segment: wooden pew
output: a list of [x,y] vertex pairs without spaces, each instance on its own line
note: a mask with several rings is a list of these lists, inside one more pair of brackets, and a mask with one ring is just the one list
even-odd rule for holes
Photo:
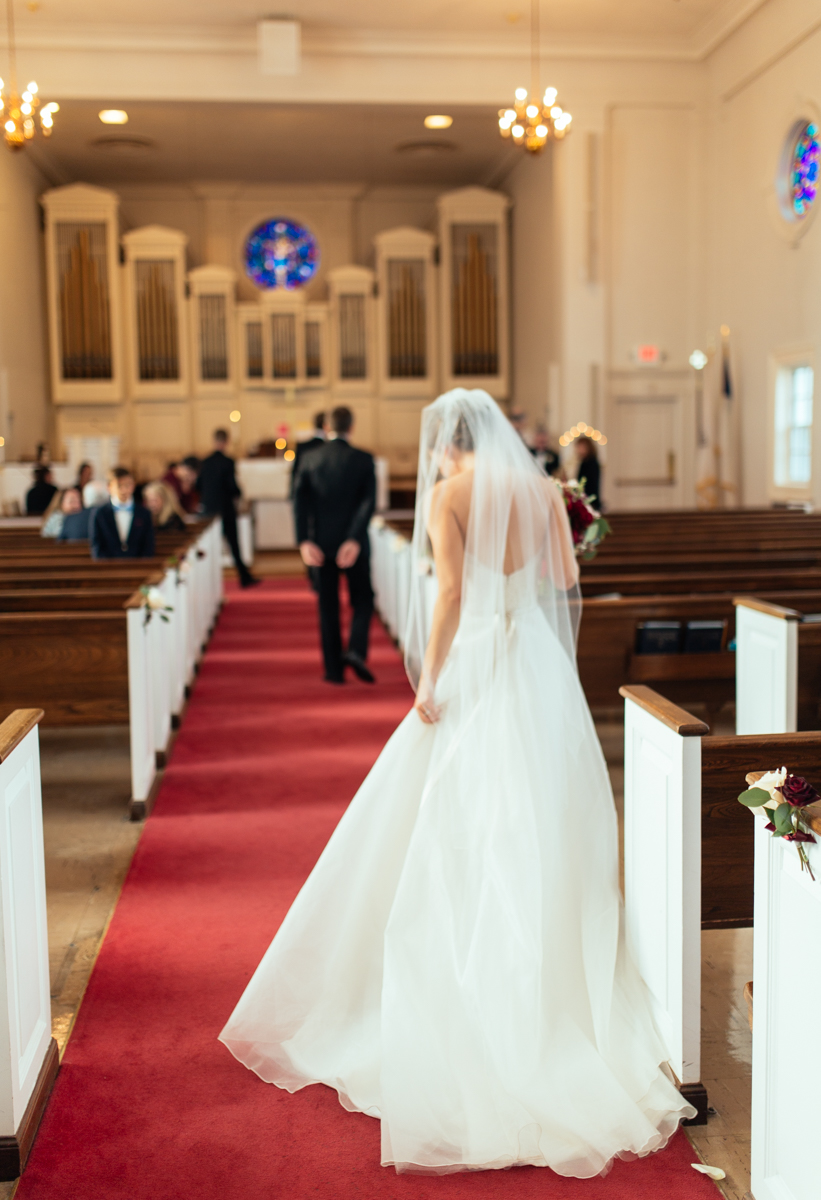
[[[804,1022],[803,1013],[813,1013],[821,985],[821,844],[806,846],[816,882],[800,871],[795,846],[773,838],[764,828],[764,819],[750,815],[747,820],[755,827],[755,885],[752,1050],[751,1189],[757,1200],[816,1200],[819,1193],[818,1149],[813,1137],[796,1133],[796,1114],[810,1113],[817,1100],[821,1052],[810,1021]],[[796,773],[806,774],[818,788],[821,782],[800,760],[792,762]],[[817,836],[821,838],[821,819],[816,817],[812,824]],[[796,1040],[796,1027],[807,1025],[806,1034]]]
[[[45,707],[49,724],[130,722],[132,761],[132,816],[144,815],[158,764],[163,765],[172,725],[178,724],[186,691],[221,602],[220,529],[218,520],[204,525],[195,540],[187,539],[185,555],[175,555],[173,566],[156,559],[84,563],[80,569],[67,571],[65,560],[57,554],[58,570],[7,570],[0,561],[0,705],[36,702]],[[147,621],[140,585],[159,588],[168,607],[167,623],[156,613]],[[149,571],[159,563],[164,570]]]
[[786,765],[813,778],[821,778],[821,732],[710,738],[707,725],[650,689],[639,685],[622,688],[625,705],[625,915],[628,940],[652,995],[654,1012],[676,1074],[699,1111],[699,1120],[706,1121],[707,1094],[700,1080],[700,992],[701,930],[751,926],[753,919],[754,830],[749,812],[736,801],[747,772]]

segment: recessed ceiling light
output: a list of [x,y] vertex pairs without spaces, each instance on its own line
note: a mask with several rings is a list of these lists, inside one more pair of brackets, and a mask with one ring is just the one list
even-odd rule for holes
[[103,123],[109,125],[123,125],[127,123],[129,118],[127,112],[123,110],[113,109],[105,109],[98,113],[99,120]]
[[424,122],[425,127],[431,129],[445,129],[450,127],[453,123],[453,119],[450,115],[439,114],[437,115],[430,115],[425,117]]

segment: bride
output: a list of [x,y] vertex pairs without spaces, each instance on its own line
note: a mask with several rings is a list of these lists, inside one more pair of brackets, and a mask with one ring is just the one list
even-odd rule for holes
[[[563,500],[487,393],[455,389],[423,412],[406,661],[417,699],[349,806],[220,1036],[231,1052],[263,1079],[291,1092],[318,1081],[336,1089],[343,1107],[381,1119],[382,1163],[399,1171],[450,1172],[531,1164],[587,1178],[604,1172],[614,1158],[647,1154],[664,1146],[682,1118],[696,1113],[676,1090],[649,1009],[647,992],[624,944],[618,876],[617,823],[605,762],[577,675],[574,638],[580,609],[577,568]],[[425,602],[431,548],[439,592],[428,623]]]

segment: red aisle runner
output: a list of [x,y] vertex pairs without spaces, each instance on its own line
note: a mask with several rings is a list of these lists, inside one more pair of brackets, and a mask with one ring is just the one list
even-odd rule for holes
[[570,1181],[536,1168],[435,1177],[397,1174],[379,1165],[379,1122],[341,1109],[334,1091],[316,1085],[291,1096],[261,1081],[236,1062],[216,1038],[281,920],[355,790],[409,706],[410,693],[398,656],[381,627],[374,622],[372,664],[380,682],[371,688],[354,681],[339,690],[321,682],[313,595],[301,581],[271,581],[246,593],[232,590],[203,665],[153,816],[148,821],[66,1051],[58,1080],[16,1200],[301,1200],[306,1199],[514,1197],[518,1200],[717,1200],[714,1186],[688,1166],[696,1156],[681,1133],[664,1153],[630,1164],[619,1163],[605,1179]]

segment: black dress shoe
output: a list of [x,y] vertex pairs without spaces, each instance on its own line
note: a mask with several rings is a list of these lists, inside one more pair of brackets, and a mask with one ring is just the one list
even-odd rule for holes
[[372,684],[376,682],[375,677],[367,666],[364,660],[357,654],[350,651],[343,656],[343,662],[353,670],[360,680]]
[[324,677],[324,681],[337,685],[345,684],[345,680],[343,676],[332,676],[326,674]]
[[241,580],[241,588],[248,588],[261,584],[262,580],[256,577],[249,576]]

